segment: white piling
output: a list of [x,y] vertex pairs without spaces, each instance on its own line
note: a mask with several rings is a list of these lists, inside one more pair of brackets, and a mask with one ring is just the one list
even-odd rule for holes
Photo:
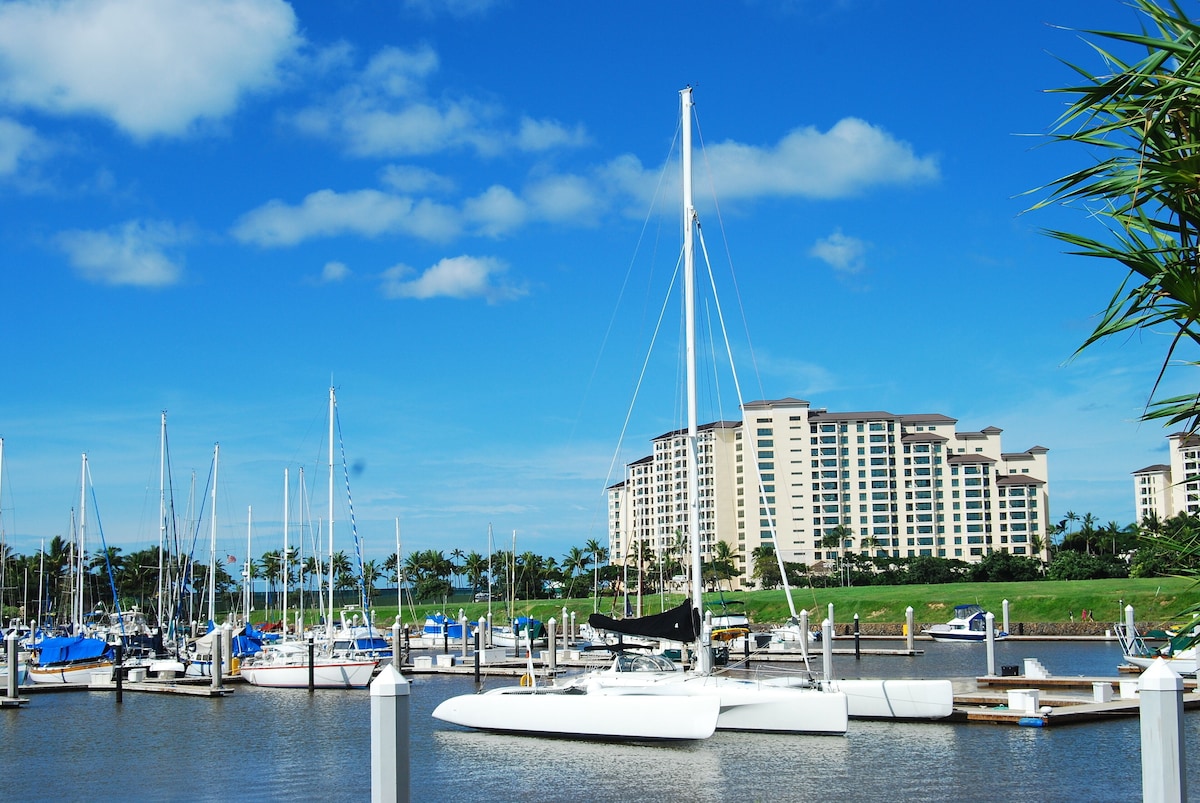
[[578,640],[578,632],[576,628],[576,615],[575,611],[570,613],[571,631],[572,638],[573,642]]
[[410,684],[393,665],[387,665],[370,684],[371,715],[371,798],[374,803],[390,802],[405,803],[410,800],[409,718],[410,696]]
[[831,632],[832,632],[835,626],[834,608],[834,604],[832,602],[828,604],[828,614],[827,618],[829,623]]
[[[1181,802],[1187,799],[1183,711],[1183,680],[1162,658],[1158,658],[1139,678],[1140,718],[1143,800],[1167,803]],[[1131,607],[1126,611],[1131,615]]]
[[224,653],[224,657],[221,666],[222,674],[232,674],[233,642],[233,628],[228,622],[222,626],[221,639],[223,643]]
[[18,654],[17,633],[14,629],[5,637],[8,672],[6,693],[8,698],[16,698],[20,671],[18,664]]
[[392,636],[392,650],[393,654],[392,663],[397,666],[402,665],[403,655],[402,636],[401,617],[397,615],[391,628]]
[[994,615],[988,611],[985,615],[986,641],[987,663],[987,675],[990,677],[996,675],[995,666],[995,644]]
[[214,637],[211,642],[211,688],[214,690],[222,690],[222,685],[223,673],[222,669],[223,665],[223,639],[215,636],[219,635],[214,633]]
[[461,654],[464,664],[468,655],[468,620],[464,613],[460,611],[459,623],[462,642],[461,647]]
[[492,613],[489,612],[486,618],[487,628],[485,632],[486,640],[486,646],[490,648],[493,644],[492,639]]
[[560,620],[562,626],[563,648],[564,650],[568,648],[570,640],[569,635],[569,613],[567,607],[563,605],[562,612],[562,617]]
[[[822,642],[824,679],[827,683],[832,680],[832,660],[833,624],[831,619],[825,619],[822,624]],[[830,606],[832,610],[832,603]]]
[[809,617],[807,609],[803,609],[800,613],[800,640],[802,656],[807,669],[809,659],[808,650],[809,628]]
[[547,643],[549,647],[548,664],[550,673],[556,672],[557,666],[557,651],[558,647],[557,628],[557,622],[552,616],[547,623]]
[[907,651],[911,653],[915,651],[915,638],[914,629],[915,625],[914,616],[914,610],[910,605],[906,609],[906,645]]
[[1132,605],[1127,605],[1124,610],[1125,614],[1126,634],[1128,639],[1132,639],[1135,631],[1135,622],[1134,609]]
[[1009,601],[1005,598],[1002,602],[1002,617],[1003,625],[1002,629],[1005,634],[1010,633],[1009,614]]

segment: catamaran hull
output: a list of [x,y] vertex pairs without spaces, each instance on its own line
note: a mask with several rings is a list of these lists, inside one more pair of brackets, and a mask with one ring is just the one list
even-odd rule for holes
[[[377,665],[374,661],[361,662],[331,663],[316,663],[313,668],[313,684],[315,688],[365,688],[368,684]],[[242,666],[239,673],[250,683],[257,686],[281,688],[309,688],[309,668],[307,664],[300,665],[264,666]]]
[[846,694],[849,716],[853,719],[938,719],[951,716],[954,704],[952,683],[948,680],[910,680],[852,679],[834,681],[834,686]]
[[1148,668],[1157,660],[1162,659],[1174,671],[1180,675],[1194,675],[1200,667],[1200,661],[1196,656],[1184,657],[1172,657],[1164,655],[1150,656],[1142,656],[1125,654],[1123,659],[1127,662],[1144,670]]
[[533,735],[599,739],[688,740],[707,739],[715,730],[720,712],[718,698],[632,694],[616,688],[584,692],[514,688],[503,688],[481,694],[461,695],[442,702],[431,716],[449,723],[480,730]]

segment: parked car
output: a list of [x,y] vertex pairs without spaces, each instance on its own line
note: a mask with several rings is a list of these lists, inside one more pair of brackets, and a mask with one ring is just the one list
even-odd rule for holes
[[474,602],[486,602],[491,601],[491,594],[488,592],[479,592],[474,595]]

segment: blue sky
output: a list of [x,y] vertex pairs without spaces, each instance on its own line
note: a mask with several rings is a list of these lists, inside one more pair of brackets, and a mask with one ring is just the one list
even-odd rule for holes
[[[947,413],[965,430],[1001,427],[1006,451],[1048,447],[1054,519],[1069,510],[1127,524],[1134,518],[1130,472],[1165,459],[1165,429],[1138,422],[1166,337],[1142,333],[1071,358],[1124,275],[1118,268],[1068,256],[1041,228],[1097,232],[1082,209],[1021,214],[1040,195],[1023,195],[1084,163],[1089,154],[1044,141],[1064,101],[1043,91],[1076,80],[1059,58],[1100,69],[1080,29],[1134,30],[1141,20],[1120,1],[959,3],[875,0],[580,4],[462,0],[384,3],[259,0],[67,0],[0,3],[0,273],[3,283],[0,437],[4,438],[0,526],[14,551],[35,552],[40,539],[67,533],[86,451],[106,541],[127,551],[157,544],[159,413],[167,409],[176,508],[186,509],[192,470],[203,488],[215,443],[222,444],[217,512],[221,549],[242,556],[251,505],[255,555],[279,546],[284,470],[305,467],[314,516],[325,516],[325,397],[335,383],[358,530],[373,558],[393,550],[397,518],[406,549],[486,550],[489,524],[499,543],[555,556],[604,534],[609,467],[647,454],[651,437],[680,425],[674,357],[654,359],[622,440],[621,432],[678,247],[677,181],[670,169],[681,87],[693,84],[698,118],[697,197],[711,251],[730,255],[738,288],[720,301],[743,339],[734,347],[746,399],[800,397],[827,409]],[[720,408],[701,418],[737,417],[725,383]]]

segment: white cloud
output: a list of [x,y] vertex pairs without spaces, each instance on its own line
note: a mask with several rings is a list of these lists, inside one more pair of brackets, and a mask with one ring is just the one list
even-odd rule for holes
[[569,129],[557,121],[551,120],[536,120],[526,117],[521,120],[515,143],[521,150],[534,152],[566,147],[574,148],[585,145],[590,141],[582,125],[578,125],[573,129]]
[[413,193],[430,192],[445,193],[453,191],[455,186],[453,180],[429,169],[412,165],[389,165],[382,171],[381,182],[392,189],[402,193]]
[[765,148],[730,142],[719,143],[708,148],[708,158],[713,166],[714,180],[718,198],[756,197],[769,195],[789,197],[838,198],[851,196],[877,185],[918,183],[936,180],[939,174],[936,158],[916,156],[909,144],[896,139],[881,129],[856,118],[844,118],[824,134],[811,127],[795,129],[773,147]]
[[334,283],[343,281],[352,273],[344,263],[336,261],[332,261],[324,264],[321,275],[321,281],[327,283]]
[[311,238],[353,234],[370,237],[388,234],[407,234],[430,240],[443,240],[456,233],[459,225],[456,211],[427,200],[415,202],[411,198],[389,194],[370,189],[341,193],[326,189],[309,194],[299,206],[292,206],[276,199],[244,215],[234,227],[233,234],[238,240],[264,246],[291,246]]
[[186,239],[171,223],[133,220],[118,227],[103,231],[73,230],[61,232],[56,241],[66,253],[76,272],[88,281],[111,285],[129,285],[147,287],[161,287],[177,283],[183,277],[181,260],[171,258],[166,252]]
[[858,273],[864,268],[867,245],[864,241],[844,234],[841,230],[837,229],[828,236],[816,242],[809,251],[810,255],[820,259],[830,265],[839,273],[848,274]]
[[597,191],[590,181],[575,175],[557,175],[544,178],[530,185],[525,192],[526,199],[542,219],[559,221],[574,219],[582,222],[594,220],[592,216],[584,213],[593,212],[597,209]]
[[526,290],[503,281],[506,265],[494,258],[463,256],[443,259],[418,276],[413,268],[405,265],[397,265],[384,272],[382,290],[387,298],[403,298],[426,299],[441,297],[464,299],[482,297],[491,303],[518,298],[526,294]]
[[118,127],[137,138],[183,134],[200,119],[219,119],[233,111],[244,94],[273,86],[280,62],[292,55],[301,42],[293,8],[281,0],[79,0],[46,3],[20,0],[0,5],[0,97],[9,104],[60,115],[95,114],[111,119]]
[[482,16],[501,0],[403,0],[404,7],[410,10],[431,18],[443,13],[456,17],[463,17]]
[[481,232],[489,236],[497,236],[517,228],[528,219],[527,205],[508,188],[493,184],[482,194],[465,202],[464,207],[464,216],[470,221],[476,224]]
[[0,176],[16,173],[23,161],[31,159],[36,153],[40,144],[35,131],[11,119],[0,117]]

